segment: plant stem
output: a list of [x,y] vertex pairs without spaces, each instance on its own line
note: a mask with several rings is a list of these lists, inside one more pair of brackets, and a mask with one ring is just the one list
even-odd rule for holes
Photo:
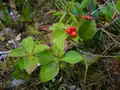
[[88,69],[88,65],[86,65],[85,70],[84,81],[84,86],[86,82],[86,80]]

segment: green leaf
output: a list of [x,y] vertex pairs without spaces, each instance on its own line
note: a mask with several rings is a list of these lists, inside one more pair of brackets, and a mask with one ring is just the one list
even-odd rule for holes
[[119,12],[120,12],[120,0],[117,0],[116,6]]
[[16,79],[20,79],[22,76],[21,75],[21,71],[17,69],[16,68],[14,72],[12,72],[12,76],[16,78]]
[[29,54],[31,54],[33,50],[34,46],[34,42],[32,38],[33,37],[29,37],[27,38],[22,41],[22,45]]
[[69,7],[68,8],[69,12],[72,12],[74,7],[74,0],[73,0],[69,2]]
[[29,80],[30,77],[29,77],[28,73],[24,71],[20,71],[20,70],[15,68],[15,70],[12,74],[12,76],[16,78],[16,79],[20,79]]
[[26,60],[22,58],[23,59],[20,59],[18,60],[16,65],[18,65],[20,69],[20,70],[24,70],[25,68],[26,63],[27,65],[27,60]]
[[81,5],[79,7],[81,10],[85,8],[86,6],[87,8],[87,6],[90,2],[90,0],[82,0]]
[[76,23],[77,23],[77,19],[76,18],[71,12],[70,15],[70,16],[72,20]]
[[64,19],[66,15],[66,11],[61,17],[59,21],[62,22]]
[[62,34],[57,37],[53,39],[53,40],[54,53],[56,53],[56,55],[62,56],[64,53],[65,44],[65,40],[67,37],[66,33],[64,32],[62,33],[60,33]]
[[97,6],[96,2],[94,2],[91,0],[90,5],[90,10],[91,8],[92,15],[94,18],[95,19],[99,19],[101,13],[98,9],[98,11],[95,11],[97,7]]
[[61,12],[53,12],[53,15],[56,16],[61,16],[65,14],[67,12],[63,11],[59,11]]
[[60,35],[65,33],[65,30],[64,29],[59,27],[60,28],[56,28],[53,32],[52,35],[52,39],[55,39],[60,37]]
[[50,64],[46,65],[45,65],[41,67],[40,76],[41,83],[42,82],[47,82],[53,78],[58,74],[59,70],[59,66],[57,64],[53,63]]
[[48,50],[44,51],[40,53],[39,54],[39,62],[41,65],[45,65],[50,63],[50,62],[54,61],[54,57],[51,50]]
[[29,4],[28,3],[25,5],[25,9],[24,7],[23,10],[24,17],[26,20],[30,20],[29,19],[31,16],[31,9]]
[[64,53],[64,44],[65,40],[67,37],[67,35],[64,28],[66,27],[61,23],[58,23],[54,25],[50,28],[54,31],[52,33],[52,37],[53,49],[54,53],[60,56],[62,56]]
[[68,63],[73,64],[77,63],[83,60],[82,56],[78,53],[74,51],[70,51],[68,52],[67,52],[63,58],[62,57],[61,61],[64,61]]
[[[63,23],[59,22],[57,23],[55,23],[52,27],[51,25],[50,30],[55,31],[55,30],[61,28],[59,29],[64,29],[65,27]],[[56,36],[57,36],[57,35],[56,34]]]
[[36,45],[34,49],[34,54],[36,54],[44,51],[49,49],[49,47],[48,46],[44,44],[39,44],[41,45]]
[[[81,11],[80,5],[81,5],[80,3],[77,2],[75,2],[75,5],[74,8],[75,8],[75,11],[74,11],[74,9],[73,9],[73,12],[74,14],[79,14]],[[75,12],[75,13],[74,12]]]
[[94,20],[81,20],[80,24],[79,22],[80,26],[80,27],[78,31],[79,36],[85,41],[87,41],[93,38],[93,37],[97,31],[96,26],[96,24]]
[[30,74],[37,68],[38,62],[38,58],[30,56],[29,57],[25,66],[25,70],[26,70],[28,74]]
[[101,13],[102,12],[104,16],[106,21],[109,22],[112,20],[112,16],[114,15],[114,7],[112,3],[110,1],[105,7],[101,9]]
[[[75,2],[75,4],[73,8],[73,9],[72,13],[76,15],[78,15],[80,11],[79,10],[79,9],[76,5],[78,2]],[[81,3],[79,3],[79,4],[80,4]]]
[[23,47],[19,47],[19,48],[14,49],[7,55],[10,57],[22,57],[27,56],[27,54],[24,49]]
[[65,2],[64,1],[66,0],[58,0],[54,2],[59,3],[57,4],[61,6],[60,7],[64,10],[66,10],[67,6]]
[[74,37],[76,38],[72,38],[73,41],[78,43],[79,37],[79,36]]

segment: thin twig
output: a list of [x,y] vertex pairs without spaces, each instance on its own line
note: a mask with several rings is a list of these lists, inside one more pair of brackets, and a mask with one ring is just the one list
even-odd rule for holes
[[108,23],[110,24],[103,27],[104,29],[108,27],[112,24],[118,19],[120,18],[118,17],[115,19],[110,23]]
[[110,0],[109,0],[100,7],[91,13],[93,14],[105,6]]
[[85,86],[87,88],[92,86],[98,83],[98,81],[102,80],[103,79],[109,77],[107,76],[103,77],[105,78],[102,77],[95,82]]
[[109,44],[111,45],[106,48],[108,49],[104,49],[106,50],[101,54],[104,55],[107,51],[114,43],[111,43],[113,44]]
[[86,86],[86,88],[90,87],[97,84],[99,82],[95,82],[93,83],[92,83]]
[[[87,72],[88,72],[88,65],[86,64],[85,75],[84,75],[84,86],[86,84]],[[87,62],[86,62],[87,63]]]
[[116,58],[118,56],[114,56],[110,55],[112,56],[107,56],[96,54],[88,53],[84,51],[80,50],[78,51],[81,53],[82,53],[86,55],[90,55],[96,57],[101,57],[106,58],[104,57],[108,58],[112,57],[110,58]]
[[0,55],[3,54],[7,54],[11,52],[12,51],[3,51],[5,52],[1,51],[0,50]]
[[112,3],[116,12],[120,15],[120,13],[116,7],[115,2],[112,0]]
[[109,33],[110,32],[105,31],[107,30],[102,29],[102,31],[106,33],[114,42],[120,45],[120,42],[119,42],[112,37]]
[[120,38],[120,36],[118,36],[109,32],[110,35],[117,38]]

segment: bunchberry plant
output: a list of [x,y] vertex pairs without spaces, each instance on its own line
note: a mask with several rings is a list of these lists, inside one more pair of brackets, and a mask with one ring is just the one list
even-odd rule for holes
[[[50,80],[58,74],[60,67],[60,62],[64,62],[68,63],[73,64],[77,63],[83,60],[81,55],[78,52],[74,51],[70,51],[66,52],[65,49],[65,40],[70,36],[66,33],[65,29],[66,31],[64,24],[60,23],[55,23],[51,28],[52,32],[52,36],[51,47],[50,47],[45,44],[37,44],[34,42],[32,37],[29,37],[23,40],[18,48],[14,49],[9,53],[9,57],[19,57],[19,60],[18,58],[16,66],[20,68],[18,69],[22,71],[24,70],[30,75],[38,66],[39,62],[41,66],[40,73],[40,81],[42,82],[46,82]],[[18,75],[17,73],[16,75]]]

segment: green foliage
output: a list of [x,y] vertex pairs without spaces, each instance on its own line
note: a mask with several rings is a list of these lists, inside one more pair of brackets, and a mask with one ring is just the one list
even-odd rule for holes
[[65,45],[64,47],[65,41],[65,39],[68,37],[65,31],[65,27],[64,24],[63,24],[59,22],[59,23],[54,24],[51,28],[51,30],[53,30],[52,36],[53,48],[55,54],[60,57],[64,54],[64,49]]
[[112,3],[110,1],[105,7],[101,9],[101,13],[102,12],[104,16],[106,21],[109,22],[112,20],[112,17],[114,13],[114,7]]
[[16,63],[14,67],[14,72],[12,74],[15,78],[19,79],[23,79],[23,78],[27,80],[29,77],[28,73],[24,70],[25,66],[27,61],[21,58],[22,59],[19,59]]
[[[17,62],[16,65],[16,71],[12,74],[17,77],[15,78],[22,77],[18,75],[20,72],[25,70],[29,75],[37,68],[39,62],[42,66],[40,72],[40,78],[41,82],[46,82],[50,80],[58,74],[59,70],[59,62],[64,62],[62,61],[72,64],[74,64],[79,62],[82,61],[82,56],[78,53],[74,51],[71,51],[67,53],[64,55],[64,43],[67,36],[64,29],[65,27],[62,23],[58,23],[54,25],[50,28],[53,30],[53,35],[52,33],[53,39],[53,44],[51,48],[46,45],[43,44],[37,45],[36,44],[33,40],[32,37],[29,37],[23,40],[22,41],[21,46],[17,48],[12,50],[9,54],[9,57],[20,57]],[[59,27],[62,26],[64,27]],[[26,74],[25,75],[26,77]]]
[[80,10],[84,9],[86,6],[87,8],[87,6],[90,2],[90,0],[83,0],[81,3],[80,7],[79,5]]
[[[38,64],[38,59],[35,54],[39,53],[48,49],[49,49],[47,45],[42,45],[44,44],[40,45],[42,46],[38,45],[37,44],[35,47],[35,42],[33,41],[32,37],[27,37],[29,38],[24,39],[21,44],[21,46],[17,48],[12,50],[8,55],[10,57],[21,57],[18,61],[20,62],[18,63],[17,64],[20,69],[21,70],[25,69],[28,73],[29,74],[31,74],[36,68]],[[35,49],[35,52],[34,49],[37,46],[37,50]]]
[[28,20],[31,16],[31,9],[29,4],[27,3],[25,8],[23,8],[23,11],[24,19]]
[[73,0],[69,2],[68,10],[71,12],[73,11],[75,2],[73,1],[75,0]]
[[40,77],[41,82],[46,82],[50,80],[58,74],[59,70],[59,66],[55,63],[50,63],[47,65],[45,65],[41,68]]
[[54,3],[55,1],[55,7],[59,10],[63,9],[67,9],[67,8],[68,4],[67,6],[68,2],[67,0],[54,0],[56,1],[53,0]]
[[65,62],[73,64],[77,63],[83,60],[82,56],[78,53],[74,51],[71,51],[67,52],[61,60],[61,61],[65,61]]
[[117,8],[120,13],[120,0],[117,0],[116,5]]
[[26,2],[25,7],[22,8],[22,10],[21,14],[20,19],[22,22],[27,21],[31,21],[31,8],[28,2],[27,4]]
[[79,14],[81,11],[80,5],[82,5],[78,2],[75,2],[75,5],[73,10],[73,14]]
[[27,59],[27,61],[25,65],[25,70],[26,70],[28,74],[30,74],[37,68],[38,62],[38,58],[31,56],[30,55]]
[[[60,19],[59,20],[60,22],[64,22],[65,20],[68,21],[67,23],[69,23],[69,21],[72,21],[71,23],[77,23],[77,19],[76,19],[76,16],[74,14],[78,14],[79,13],[79,10],[77,9],[75,1],[73,0],[69,2],[69,4],[68,5],[66,5],[67,8],[66,9],[64,9],[64,11],[56,12],[53,13],[54,16],[60,16]],[[68,20],[69,20],[69,21]]]
[[16,64],[16,66],[17,66],[21,69],[19,70],[24,70],[27,62],[28,61],[23,58],[22,58],[18,60]]
[[70,16],[72,20],[74,23],[78,23],[78,22],[75,16],[71,13],[70,12]]
[[93,37],[97,31],[96,26],[96,24],[94,20],[88,20],[90,21],[86,20],[82,20],[78,23],[80,24],[78,33],[81,38],[85,41],[87,41],[93,38]]
[[[2,22],[0,20],[0,32],[4,27],[4,26]],[[1,17],[1,16],[0,15],[0,17]]]
[[64,19],[66,15],[66,12],[64,12],[64,13],[61,17],[59,21],[62,22]]
[[53,54],[51,50],[48,50],[44,51],[38,54],[40,55],[39,58],[39,63],[43,65],[46,65],[54,61],[55,57],[54,58]]
[[60,16],[65,14],[67,12],[64,11],[56,12],[52,11],[54,12],[53,15],[56,16]]
[[22,45],[26,51],[27,52],[30,54],[32,53],[34,46],[34,42],[32,38],[33,37],[28,37],[28,38],[23,40],[22,43]]
[[23,47],[18,47],[20,48],[13,49],[12,52],[9,53],[8,56],[13,57],[22,57],[27,55],[27,54],[24,49]]
[[32,53],[36,54],[44,51],[50,48],[48,46],[43,44],[38,44],[40,45],[35,45],[34,52]]

